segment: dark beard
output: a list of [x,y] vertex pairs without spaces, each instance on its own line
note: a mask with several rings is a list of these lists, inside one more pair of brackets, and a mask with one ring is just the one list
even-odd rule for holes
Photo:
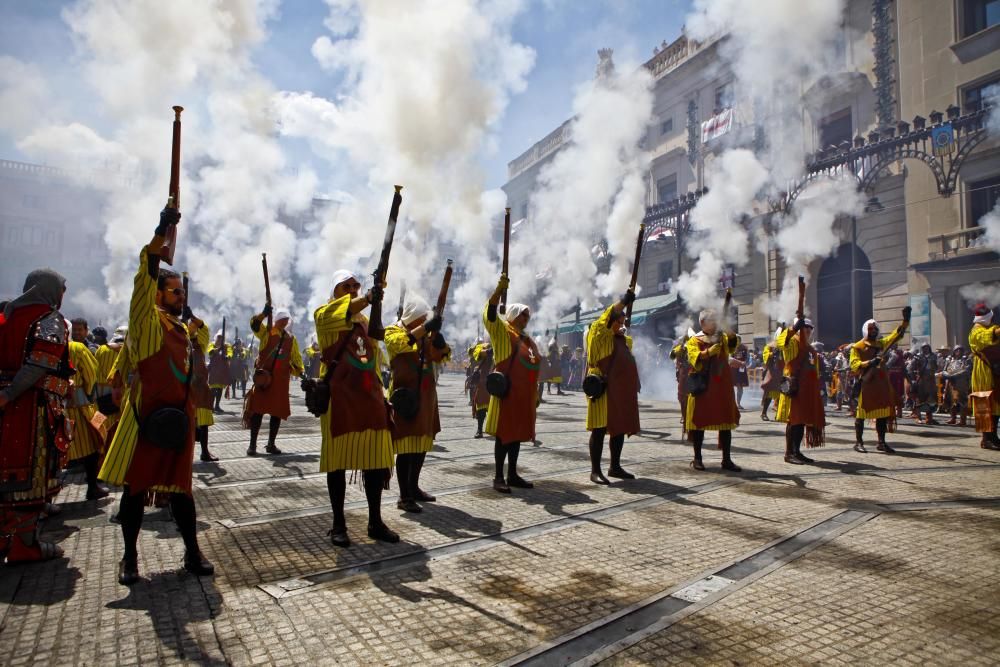
[[163,310],[172,316],[179,319],[183,314],[183,305],[178,305],[174,306],[170,305],[164,304],[159,307]]

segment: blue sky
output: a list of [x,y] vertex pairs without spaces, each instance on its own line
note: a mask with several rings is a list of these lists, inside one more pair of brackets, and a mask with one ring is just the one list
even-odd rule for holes
[[[663,40],[671,41],[678,36],[691,0],[528,0],[528,7],[514,23],[514,39],[536,50],[536,62],[524,92],[514,97],[497,131],[497,153],[482,158],[489,187],[499,187],[506,179],[506,164],[570,116],[574,89],[582,82],[592,77],[599,47],[613,47],[617,63],[640,62],[651,56],[653,47]],[[269,24],[270,37],[254,54],[261,71],[280,89],[295,91],[310,90],[317,94],[333,97],[335,80],[321,69],[309,51],[314,40],[327,32],[322,24],[329,8],[322,0],[283,0],[280,16]],[[0,0],[0,54],[39,64],[45,71],[58,72],[74,57],[74,47],[59,12],[68,3],[55,0]],[[0,136],[0,158],[22,159],[9,136]]]

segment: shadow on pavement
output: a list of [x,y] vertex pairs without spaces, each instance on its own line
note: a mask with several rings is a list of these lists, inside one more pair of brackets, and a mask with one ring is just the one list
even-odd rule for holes
[[[148,577],[144,577],[128,589],[127,597],[107,603],[106,608],[121,610],[145,611],[151,620],[154,631],[159,641],[159,649],[180,659],[193,661],[201,665],[221,666],[227,663],[206,653],[197,638],[192,635],[188,628],[189,624],[212,620],[217,614],[212,609],[221,610],[222,599],[211,577],[198,578],[181,571],[156,572]],[[191,648],[195,649],[194,654],[188,654]],[[152,661],[154,656],[145,656]]]

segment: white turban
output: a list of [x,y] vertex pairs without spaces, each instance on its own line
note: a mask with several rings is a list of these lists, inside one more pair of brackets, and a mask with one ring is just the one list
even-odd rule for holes
[[527,305],[520,303],[511,303],[506,305],[506,312],[505,317],[508,322],[512,322],[519,316],[526,311],[531,312]]
[[400,320],[402,324],[408,325],[422,317],[431,317],[430,308],[426,301],[421,297],[417,295],[408,295],[404,304]]
[[110,342],[123,342],[128,332],[128,325],[124,325],[118,327],[115,331],[113,336]]
[[979,307],[974,314],[974,324],[990,325],[993,319],[993,310],[988,310],[984,307]]
[[717,312],[712,309],[704,309],[699,314],[699,324],[703,323],[707,321],[717,319]]
[[[814,328],[813,322],[808,318],[804,318],[804,322],[803,326],[805,327]],[[793,327],[798,324],[799,320],[800,319],[796,318]]]
[[333,287],[334,289],[339,285],[349,280],[353,279],[359,282],[356,276],[353,272],[343,269],[336,271],[333,275]]
[[868,338],[868,329],[869,325],[874,324],[880,329],[877,321],[873,319],[869,319],[863,324],[862,329],[862,338]]
[[223,333],[221,329],[215,333],[215,337],[222,337]]
[[[278,321],[284,319],[290,319],[290,313],[287,309],[283,308],[279,308],[274,311],[273,317],[274,321]],[[221,334],[221,330],[219,333]]]

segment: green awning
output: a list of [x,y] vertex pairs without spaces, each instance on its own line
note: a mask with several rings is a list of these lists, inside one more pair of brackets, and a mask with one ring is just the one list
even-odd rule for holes
[[[678,296],[668,293],[645,297],[637,298],[633,305],[631,325],[635,327],[645,324],[647,319],[666,310],[678,301]],[[575,313],[571,313],[560,319],[557,330],[560,334],[582,332],[603,313],[606,307],[603,308],[582,312],[578,322]]]

